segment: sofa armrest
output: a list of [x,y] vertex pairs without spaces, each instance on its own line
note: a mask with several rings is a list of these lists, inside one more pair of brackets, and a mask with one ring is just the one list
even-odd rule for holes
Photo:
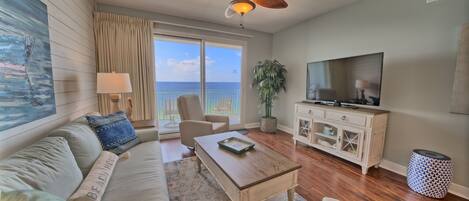
[[135,132],[137,136],[137,138],[141,141],[139,142],[157,141],[159,140],[158,130],[155,128],[145,128],[143,129],[136,129]]
[[206,120],[210,122],[220,122],[229,123],[229,118],[228,116],[218,115],[205,115]]
[[197,137],[206,135],[213,134],[213,126],[211,122],[206,121],[187,120],[183,121],[179,124],[179,125],[181,136],[181,143],[187,146],[192,147],[194,146],[194,138]]

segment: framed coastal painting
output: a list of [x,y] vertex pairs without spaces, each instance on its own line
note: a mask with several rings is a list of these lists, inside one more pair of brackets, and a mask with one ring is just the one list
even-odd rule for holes
[[39,0],[0,0],[0,132],[27,123],[52,115],[56,113],[51,60],[48,24],[47,6]]

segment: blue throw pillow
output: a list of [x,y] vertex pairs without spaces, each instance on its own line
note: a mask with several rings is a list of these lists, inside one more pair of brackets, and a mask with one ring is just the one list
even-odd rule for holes
[[106,116],[88,116],[86,117],[90,126],[94,129],[96,133],[98,138],[103,146],[103,150],[110,150],[124,144],[137,138],[135,131],[132,125],[126,116],[124,112],[120,111]]

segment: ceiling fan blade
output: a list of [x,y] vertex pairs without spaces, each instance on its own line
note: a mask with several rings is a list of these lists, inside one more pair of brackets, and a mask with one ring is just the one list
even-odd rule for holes
[[236,13],[231,7],[232,6],[228,6],[225,11],[225,16],[226,18],[230,18],[234,16]]
[[252,1],[259,5],[268,8],[279,9],[283,8],[287,8],[288,6],[287,2],[284,0],[254,0]]

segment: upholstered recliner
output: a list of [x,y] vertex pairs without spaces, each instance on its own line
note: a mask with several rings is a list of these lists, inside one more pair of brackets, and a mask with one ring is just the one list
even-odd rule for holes
[[229,127],[229,116],[213,115],[204,115],[200,102],[199,97],[195,95],[184,95],[177,98],[177,102],[178,110],[181,118],[181,122],[179,125],[181,136],[181,141],[183,145],[193,148],[194,146],[194,137],[196,137],[218,133],[228,131]]

